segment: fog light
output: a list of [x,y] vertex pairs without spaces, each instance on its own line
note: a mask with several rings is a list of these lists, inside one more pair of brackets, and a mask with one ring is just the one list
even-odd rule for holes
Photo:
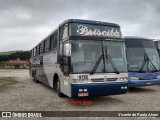
[[84,92],[87,92],[87,89],[84,89]]
[[79,92],[82,92],[83,90],[84,89],[79,89]]
[[123,87],[122,85],[121,89],[127,89],[127,86],[125,86]]

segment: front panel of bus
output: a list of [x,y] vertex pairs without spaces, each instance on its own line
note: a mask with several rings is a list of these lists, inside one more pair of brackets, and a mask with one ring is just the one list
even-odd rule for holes
[[129,74],[130,82],[129,86],[132,87],[138,87],[142,86],[155,85],[160,84],[160,79],[159,81],[160,75],[159,69],[160,71],[160,65],[159,56],[153,41],[149,39],[135,38],[125,38],[126,47],[127,53],[128,69],[130,73]]
[[124,41],[121,36],[120,28],[118,27],[105,26],[86,24],[74,23],[70,23],[65,26],[68,26],[69,33],[69,38],[60,43],[60,49],[60,55],[64,54],[63,60],[60,58],[61,63],[61,67],[64,73],[65,77],[69,79],[69,84],[67,79],[64,81],[65,85],[63,87],[63,93],[71,96],[72,97],[98,96],[102,96],[119,94],[123,94],[127,92],[128,84],[127,62],[126,61],[125,48]]

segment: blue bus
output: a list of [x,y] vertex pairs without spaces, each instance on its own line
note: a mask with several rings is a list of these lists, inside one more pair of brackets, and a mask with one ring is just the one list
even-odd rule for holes
[[127,36],[129,37],[125,37],[126,51],[127,59],[127,63],[129,74],[129,87],[133,88],[136,87],[145,86],[156,85],[160,84],[160,65],[159,56],[154,43],[152,39],[137,37],[131,36]]
[[121,34],[120,26],[117,24],[105,22],[88,20],[73,19],[69,19],[60,24],[56,29],[31,50],[32,54],[30,61],[30,74],[34,81],[43,83],[56,90],[59,97],[65,95],[69,97],[76,97],[99,96],[114,95],[121,94],[125,94],[128,89],[128,78],[127,63],[125,49],[125,43],[123,38]]
[[160,57],[160,40],[156,39],[157,40],[154,40],[155,45],[159,54]]

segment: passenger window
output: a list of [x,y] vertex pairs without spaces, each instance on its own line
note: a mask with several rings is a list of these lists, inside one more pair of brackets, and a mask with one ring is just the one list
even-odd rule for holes
[[63,25],[60,29],[60,41],[65,40],[63,39],[67,38],[68,34],[68,24]]
[[58,34],[57,32],[51,36],[50,43],[50,50],[55,49],[57,46],[57,42],[58,38],[57,40]]

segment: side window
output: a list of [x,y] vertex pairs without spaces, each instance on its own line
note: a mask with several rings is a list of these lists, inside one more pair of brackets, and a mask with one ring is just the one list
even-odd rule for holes
[[60,44],[59,55],[63,55],[63,43]]
[[68,37],[68,24],[63,25],[60,29],[60,41],[61,41]]
[[39,55],[39,51],[40,49],[39,44],[36,48],[36,55]]
[[58,34],[57,32],[53,34],[50,39],[50,50],[55,49],[57,46],[57,42],[58,38],[57,40]]
[[40,54],[44,52],[44,43],[43,41],[40,45]]
[[50,38],[47,38],[44,42],[44,51],[45,53],[49,51],[50,42]]
[[33,56],[36,56],[36,48],[34,48],[34,49],[33,52],[34,50]]
[[34,50],[35,49],[31,50],[31,57],[34,57]]

